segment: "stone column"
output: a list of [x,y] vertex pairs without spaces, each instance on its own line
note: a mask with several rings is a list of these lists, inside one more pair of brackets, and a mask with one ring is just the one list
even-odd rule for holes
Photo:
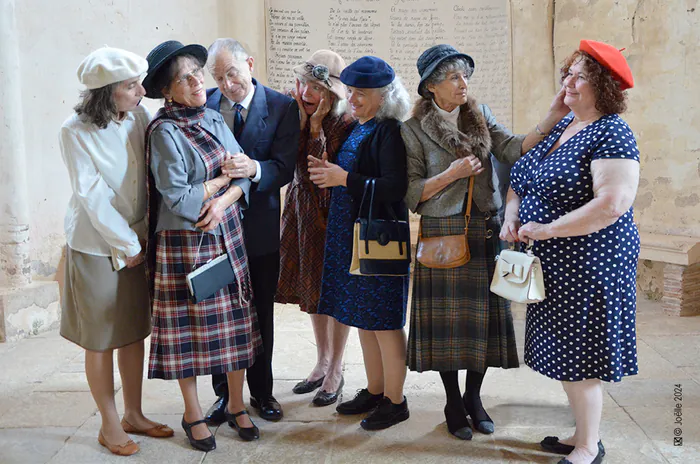
[[0,122],[0,341],[10,341],[57,328],[60,316],[58,283],[54,281],[32,282],[30,254],[29,229],[30,218],[28,202],[25,158],[25,142],[21,93],[22,89],[16,16],[15,0],[0,0],[0,101],[2,105]]
[[3,104],[0,123],[0,182],[0,278],[0,287],[17,287],[29,285],[31,281],[31,275],[29,237],[29,212],[26,187],[25,150],[21,93],[21,79],[17,31],[15,19],[15,0],[0,0],[0,100]]

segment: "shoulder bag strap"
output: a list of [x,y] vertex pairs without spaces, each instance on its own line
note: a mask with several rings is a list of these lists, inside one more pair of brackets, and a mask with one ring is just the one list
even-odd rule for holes
[[465,216],[465,228],[464,230],[465,236],[467,235],[469,222],[470,222],[472,202],[473,196],[474,182],[475,180],[473,174],[470,178],[468,192],[468,196],[466,209]]

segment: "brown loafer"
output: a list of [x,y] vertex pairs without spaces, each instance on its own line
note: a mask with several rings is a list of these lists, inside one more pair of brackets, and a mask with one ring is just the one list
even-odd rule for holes
[[101,430],[100,431],[98,437],[99,444],[105,447],[112,453],[116,455],[123,456],[130,456],[135,454],[140,451],[140,447],[133,440],[129,440],[122,444],[118,445],[114,445],[107,442],[104,437]]
[[127,433],[135,434],[144,435],[155,438],[163,438],[172,437],[174,434],[174,430],[168,426],[164,424],[158,424],[151,428],[143,430],[139,430],[124,419],[122,419],[121,424],[123,430]]

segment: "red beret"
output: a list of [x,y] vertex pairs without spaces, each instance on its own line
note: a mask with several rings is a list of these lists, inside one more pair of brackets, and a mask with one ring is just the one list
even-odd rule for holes
[[581,40],[579,50],[586,52],[604,67],[609,70],[613,78],[619,82],[621,90],[625,90],[633,87],[634,83],[632,73],[625,58],[622,54],[621,51],[610,45],[605,43],[589,40]]

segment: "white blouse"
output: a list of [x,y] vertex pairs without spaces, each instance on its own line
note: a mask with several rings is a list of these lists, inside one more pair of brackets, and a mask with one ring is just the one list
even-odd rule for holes
[[152,116],[144,106],[139,106],[118,123],[113,121],[104,129],[98,129],[94,125],[81,121],[75,113],[64,122],[60,132],[60,145],[62,157],[67,168],[73,192],[65,218],[64,224],[68,246],[77,251],[93,255],[112,257],[115,270],[123,267],[124,257],[137,255],[141,250],[139,239],[145,239],[146,187],[145,148],[145,132]]

